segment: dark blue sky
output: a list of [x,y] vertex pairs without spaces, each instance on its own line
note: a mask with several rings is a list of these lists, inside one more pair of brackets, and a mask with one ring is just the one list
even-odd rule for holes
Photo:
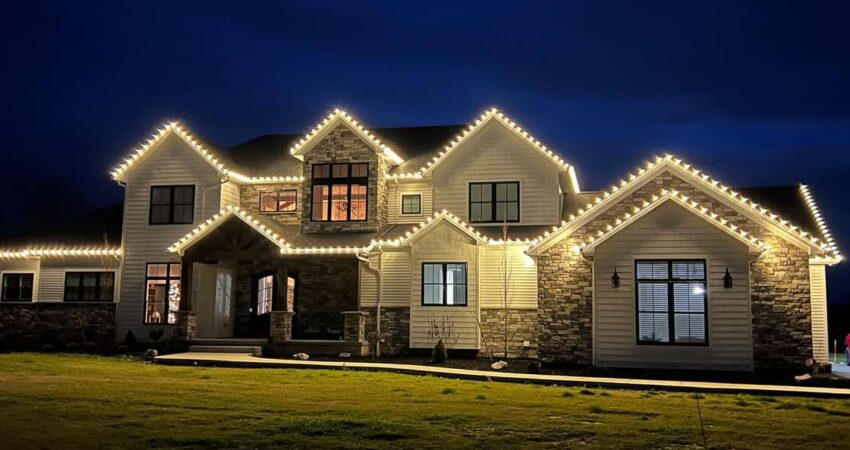
[[[843,249],[850,252],[850,216],[845,199],[850,156],[850,2],[539,2],[254,2],[22,2],[6,5],[2,18],[1,120],[4,181],[61,175],[80,188],[92,206],[110,204],[121,199],[122,190],[109,180],[108,170],[162,121],[178,117],[200,136],[227,146],[266,132],[304,132],[334,106],[345,107],[371,127],[465,123],[489,106],[498,106],[576,166],[583,188],[605,188],[653,155],[670,150],[720,179],[736,186],[810,183]],[[830,272],[831,301],[850,301],[850,262]]]

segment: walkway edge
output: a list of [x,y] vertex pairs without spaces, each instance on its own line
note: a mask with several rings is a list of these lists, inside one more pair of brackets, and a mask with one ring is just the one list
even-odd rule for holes
[[176,365],[254,368],[287,368],[379,371],[415,375],[428,375],[459,379],[552,385],[602,387],[634,389],[652,389],[712,393],[737,393],[850,398],[850,389],[821,387],[748,384],[690,381],[660,380],[558,375],[529,374],[473,370],[403,364],[356,362],[286,360],[258,357],[246,354],[220,353],[189,353],[159,356],[154,360],[157,364]]

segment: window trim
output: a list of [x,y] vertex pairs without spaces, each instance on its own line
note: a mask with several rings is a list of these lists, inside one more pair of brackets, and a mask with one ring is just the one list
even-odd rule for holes
[[[468,263],[464,261],[425,261],[421,263],[420,280],[420,305],[424,307],[469,307],[469,302],[468,292],[469,290],[469,278]],[[446,299],[448,290],[446,280],[447,266],[448,264],[463,265],[466,281],[464,284],[464,290],[465,304],[446,304]],[[443,283],[442,281],[443,291],[442,304],[425,303],[424,293],[425,291],[425,265],[437,265],[442,265]]]
[[[172,261],[158,262],[146,262],[145,264],[142,309],[142,324],[145,326],[175,326],[179,324],[175,323],[168,323],[168,315],[170,312],[168,309],[168,302],[166,298],[165,320],[159,323],[147,321],[147,288],[149,280],[166,280],[166,285],[168,285],[170,281],[175,279],[180,282],[181,296],[181,302],[183,301],[182,297],[183,291],[183,281],[182,277],[183,273],[183,263],[179,261]],[[166,277],[148,277],[148,265],[159,265],[164,264],[168,265],[166,273]],[[170,276],[171,265],[178,265],[178,263],[181,267],[180,275],[176,278]]]
[[[415,216],[422,215],[422,193],[408,193],[406,194],[401,194],[400,202],[400,214],[406,216]],[[404,207],[404,201],[405,197],[416,197],[419,199],[418,204],[418,212],[405,212]]]
[[[148,225],[152,226],[173,225],[189,225],[194,224],[195,220],[196,207],[197,197],[196,199],[197,188],[196,184],[157,185],[156,183],[149,186],[149,204]],[[174,222],[174,215],[175,205],[174,200],[175,192],[175,188],[180,188],[183,187],[192,187],[192,217],[190,222]],[[169,222],[158,222],[154,223],[152,220],[153,216],[153,193],[155,188],[170,188],[169,207]]]
[[[117,288],[117,270],[78,269],[64,269],[62,296],[62,302],[73,303],[115,303]],[[113,277],[113,281],[112,285],[113,291],[112,299],[107,301],[99,299],[100,296],[100,279],[98,276],[98,281],[96,293],[97,300],[67,300],[67,280],[68,274],[83,274],[85,273],[94,273],[99,274],[108,273],[112,273]]]
[[[310,187],[310,221],[318,223],[334,223],[367,222],[369,218],[369,184],[370,162],[322,162],[311,164],[310,169],[311,182]],[[345,185],[348,205],[345,220],[331,220],[333,203],[333,185]],[[351,219],[351,210],[352,200],[351,191],[352,185],[361,185],[366,187],[365,200],[365,213],[363,219]],[[328,212],[325,218],[319,219],[315,219],[313,208],[315,202],[314,193],[316,186],[327,186]],[[366,165],[366,177],[351,177],[352,165]],[[347,165],[347,177],[333,177],[333,165]],[[318,166],[328,166],[328,177],[314,177],[313,175]]]
[[[469,182],[467,192],[468,216],[467,216],[469,223],[484,224],[521,223],[521,184],[519,180],[504,180],[502,181],[479,181]],[[496,220],[497,213],[496,188],[497,184],[515,184],[517,187],[517,220]],[[473,185],[492,185],[492,190],[490,203],[492,210],[492,221],[472,221],[472,207],[473,203],[471,193]],[[485,204],[487,202],[475,202]]]
[[[4,271],[0,272],[0,303],[10,303],[27,304],[36,302],[35,294],[36,292],[36,279],[35,272],[9,270],[11,271]],[[29,300],[6,300],[5,297],[3,287],[3,281],[7,275],[28,275],[32,276],[31,296]]]
[[[261,191],[258,198],[258,211],[263,214],[296,214],[298,211],[298,189],[277,189],[279,190]],[[290,211],[284,211],[280,210],[280,194],[284,192],[291,192],[295,193],[294,209]],[[263,210],[262,207],[263,203],[262,199],[265,194],[275,194],[275,210]]]
[[[649,259],[635,259],[633,264],[634,270],[634,292],[635,332],[636,345],[647,346],[673,346],[696,347],[709,347],[708,294],[709,287],[708,278],[708,260],[696,258],[651,258]],[[673,287],[677,281],[682,282],[690,281],[703,282],[705,286],[703,294],[705,340],[701,343],[685,342],[676,342],[675,335],[675,303]],[[640,320],[639,297],[638,283],[649,283],[666,284],[668,291],[668,333],[670,337],[669,342],[646,341],[640,340]],[[682,279],[676,279],[672,277],[672,266],[673,262],[703,262],[703,276],[702,280],[694,279],[690,280]],[[667,279],[661,280],[639,279],[637,275],[637,264],[644,262],[658,262],[667,261]]]

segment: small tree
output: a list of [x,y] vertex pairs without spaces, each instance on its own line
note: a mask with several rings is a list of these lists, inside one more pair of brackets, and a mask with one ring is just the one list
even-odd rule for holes
[[448,359],[447,350],[441,338],[434,347],[432,351],[431,362],[437,364],[444,363]]
[[510,324],[511,320],[510,309],[514,286],[512,280],[513,265],[508,252],[508,233],[507,216],[506,214],[502,226],[502,249],[501,262],[499,272],[500,278],[502,282],[501,287],[502,298],[501,299],[503,315],[503,331],[504,357],[508,358],[508,350],[510,338]]
[[430,341],[435,343],[432,353],[432,362],[443,362],[448,358],[447,353],[447,345],[453,345],[457,342],[458,337],[454,329],[453,319],[449,316],[433,316],[428,319],[428,337]]

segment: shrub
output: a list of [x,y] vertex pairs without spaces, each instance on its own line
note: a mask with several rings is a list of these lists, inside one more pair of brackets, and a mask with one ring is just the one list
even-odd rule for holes
[[439,339],[437,343],[433,349],[431,357],[431,362],[436,364],[440,364],[446,362],[448,358],[447,350],[444,343],[442,339]]
[[188,344],[183,338],[179,337],[177,333],[172,333],[171,337],[165,345],[164,349],[166,353],[180,353],[188,351]]
[[85,352],[91,354],[97,354],[101,351],[100,350],[97,344],[93,342],[90,342],[85,345]]
[[277,350],[272,338],[269,338],[267,342],[262,345],[262,357],[277,357]]
[[150,330],[149,331],[149,336],[154,342],[159,341],[159,339],[163,336],[164,332],[165,331],[161,328],[154,328]]
[[79,351],[80,347],[77,343],[73,342],[70,342],[65,345],[65,351],[69,353],[75,353]]
[[56,350],[54,346],[50,344],[47,344],[43,346],[42,345],[41,352],[48,353],[52,353]]
[[129,349],[133,350],[137,348],[138,344],[138,342],[132,330],[128,330],[127,334],[124,341],[124,345],[126,345]]

